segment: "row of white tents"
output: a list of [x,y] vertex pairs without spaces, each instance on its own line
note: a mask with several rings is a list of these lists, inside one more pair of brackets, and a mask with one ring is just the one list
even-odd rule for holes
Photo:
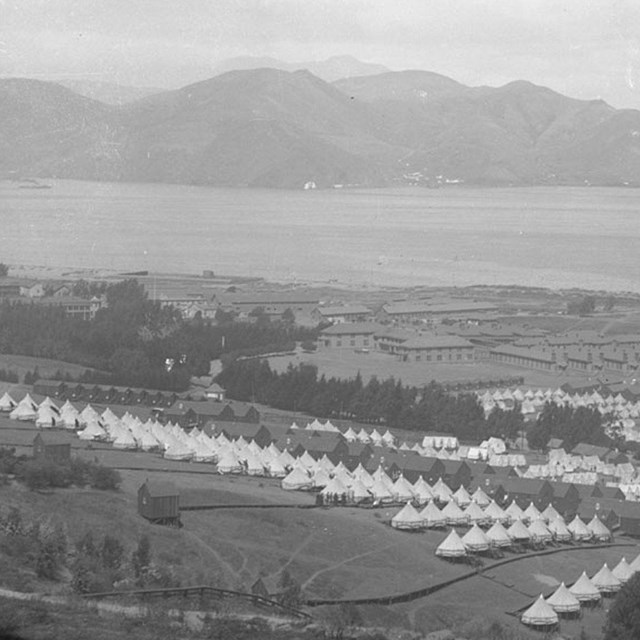
[[522,613],[521,620],[525,625],[533,627],[553,627],[558,625],[560,615],[570,615],[578,613],[582,605],[586,605],[599,602],[602,596],[614,594],[636,573],[640,570],[640,554],[631,564],[623,557],[613,570],[605,563],[601,569],[590,578],[584,571],[573,585],[567,588],[563,581],[554,593],[545,599],[543,594],[528,608]]
[[[445,558],[463,558],[469,554],[487,551],[493,548],[508,548],[514,545],[543,545],[555,542],[585,542],[590,540],[605,542],[611,540],[611,533],[596,515],[587,525],[577,516],[567,525],[561,517],[546,521],[541,518],[530,521],[529,526],[522,520],[514,520],[507,527],[505,522],[490,515],[481,524],[491,523],[490,527],[486,532],[481,528],[478,520],[474,522],[469,530],[461,537],[454,527],[436,549],[435,555]],[[425,515],[414,513],[405,507],[405,513],[399,513],[391,524],[397,527],[404,522],[413,522],[414,526],[422,528],[427,527],[425,517],[435,517],[430,513]]]
[[558,406],[568,406],[574,408],[584,407],[597,409],[602,415],[610,416],[623,430],[626,438],[636,440],[640,439],[640,434],[635,427],[640,423],[640,402],[629,401],[621,394],[603,396],[597,392],[580,394],[576,393],[570,394],[559,388],[555,390],[527,389],[528,390],[506,388],[476,394],[486,416],[497,407],[503,410],[512,410],[519,403],[521,413],[527,418],[533,419],[540,413],[545,404],[552,403]]

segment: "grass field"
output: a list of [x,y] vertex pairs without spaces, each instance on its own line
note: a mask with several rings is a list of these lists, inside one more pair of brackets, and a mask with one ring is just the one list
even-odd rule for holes
[[[118,535],[130,554],[142,533],[149,535],[155,557],[171,566],[183,584],[202,584],[247,590],[259,575],[277,576],[284,567],[301,583],[305,596],[312,598],[361,598],[396,594],[423,588],[468,572],[470,566],[449,563],[434,556],[435,549],[447,532],[404,533],[393,529],[387,524],[398,508],[369,509],[347,508],[301,510],[295,506],[314,503],[311,494],[281,491],[278,481],[259,478],[221,476],[211,473],[212,465],[165,461],[155,454],[114,451],[101,445],[90,448],[69,434],[75,454],[97,458],[103,463],[118,466],[146,466],[154,470],[122,470],[122,489],[114,494],[83,489],[31,492],[17,484],[0,488],[0,506],[18,506],[27,519],[41,518],[64,522],[70,537],[75,540],[91,529],[98,537],[107,533]],[[583,569],[592,574],[606,561],[613,567],[624,554],[630,562],[640,550],[638,546],[631,548],[588,549],[520,560],[451,586],[428,597],[402,605],[362,607],[369,625],[401,626],[426,632],[444,628],[463,628],[465,624],[477,625],[489,618],[520,628],[516,618],[508,614],[530,603],[541,592],[548,594],[560,581],[573,582]],[[151,525],[136,514],[137,488],[147,479],[169,479],[181,489],[205,492],[219,504],[287,504],[292,508],[245,508],[181,513],[184,526],[181,530]],[[32,571],[17,571],[11,559],[0,555],[0,586],[28,590],[50,590],[53,586],[38,581]],[[26,452],[36,432],[33,425],[0,419],[0,442],[22,443],[19,452]],[[605,616],[606,607],[587,612],[581,621],[562,623],[562,632],[579,634],[581,623],[600,630]]]
[[525,380],[525,385],[533,387],[556,387],[566,382],[585,380],[584,376],[576,375],[556,374],[505,365],[500,363],[485,361],[479,361],[469,364],[436,364],[400,362],[393,357],[379,352],[359,353],[349,350],[334,349],[312,353],[299,352],[291,356],[274,357],[269,359],[270,366],[276,371],[283,372],[290,364],[297,366],[302,363],[315,365],[320,373],[328,377],[347,378],[354,378],[359,371],[365,381],[374,376],[383,379],[393,377],[408,385],[421,386],[434,380],[441,382],[469,381],[479,379],[496,379],[523,376]]
[[63,361],[29,356],[5,354],[0,354],[0,369],[11,370],[19,374],[21,381],[25,373],[32,371],[37,367],[40,377],[44,378],[51,377],[58,371],[69,374],[75,377],[83,374],[88,369],[85,366],[64,362]]

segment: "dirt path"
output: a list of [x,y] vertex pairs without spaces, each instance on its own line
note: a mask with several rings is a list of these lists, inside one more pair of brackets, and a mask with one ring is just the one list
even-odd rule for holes
[[320,575],[332,571],[353,561],[361,558],[377,554],[399,545],[394,543],[372,551],[367,552],[354,556],[345,559],[315,572],[301,585],[302,590],[304,590]]

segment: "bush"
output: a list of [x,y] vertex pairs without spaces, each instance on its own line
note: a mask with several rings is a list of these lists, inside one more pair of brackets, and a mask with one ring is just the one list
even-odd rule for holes
[[75,457],[71,459],[69,470],[70,469],[69,477],[72,484],[79,487],[83,487],[90,483],[92,469],[92,465],[91,463],[80,458]]
[[16,472],[17,477],[26,484],[30,489],[34,490],[52,487],[66,487],[71,484],[70,471],[68,467],[61,466],[50,460],[46,459],[40,459],[36,460],[28,460],[17,465]]
[[98,465],[93,465],[91,469],[90,478],[90,487],[101,490],[117,490],[122,480],[119,472],[111,468]]

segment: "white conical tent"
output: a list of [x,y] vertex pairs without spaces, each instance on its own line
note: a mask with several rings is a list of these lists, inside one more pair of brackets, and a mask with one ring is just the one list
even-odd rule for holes
[[107,438],[107,434],[105,430],[96,422],[92,422],[83,429],[82,431],[78,432],[78,437],[82,440],[103,440]]
[[331,479],[330,474],[324,469],[319,469],[312,475],[313,486],[317,488],[324,488],[330,483]]
[[80,426],[80,422],[79,413],[71,403],[68,400],[62,407],[60,411],[60,418],[62,425],[67,429],[75,429]]
[[415,530],[425,528],[425,523],[420,514],[416,510],[410,502],[407,502],[405,506],[391,519],[391,526],[398,529],[411,530]]
[[533,541],[539,543],[549,543],[552,539],[552,534],[546,526],[541,518],[540,518],[533,521],[528,527],[529,532]]
[[399,502],[405,502],[414,498],[414,492],[413,485],[406,480],[403,475],[400,475],[393,485],[391,492],[395,500]]
[[31,421],[36,419],[38,407],[27,393],[25,396],[10,413],[9,418],[20,421]]
[[287,474],[287,470],[280,457],[276,458],[273,458],[267,462],[267,469],[270,476],[276,478],[285,478]]
[[414,498],[416,502],[420,505],[425,504],[434,498],[431,488],[421,475],[413,486]]
[[510,518],[498,504],[493,499],[485,509],[484,512],[486,516],[490,518],[492,522],[500,522],[505,525],[509,523]]
[[578,541],[591,539],[593,535],[587,526],[581,519],[577,514],[575,517],[567,526],[572,535],[574,540]]
[[556,591],[545,600],[551,606],[556,613],[573,613],[580,610],[580,602],[574,594],[569,591],[563,581]]
[[543,595],[541,594],[536,602],[523,613],[521,617],[521,621],[528,626],[541,627],[547,627],[557,625],[559,620],[557,614],[554,610],[544,599]]
[[600,592],[587,575],[584,571],[579,578],[568,590],[581,602],[591,602],[600,600],[601,596]]
[[564,523],[561,519],[553,519],[549,521],[548,528],[555,540],[561,542],[565,542],[571,540],[572,534]]
[[476,523],[471,528],[462,538],[463,543],[468,551],[475,552],[487,551],[491,545],[491,540]]
[[462,485],[453,493],[452,497],[461,508],[463,508],[470,504],[472,500],[470,495],[467,491],[463,485]]
[[434,502],[429,502],[420,513],[420,515],[428,528],[444,527],[446,523],[446,518]]
[[359,478],[355,478],[351,483],[349,487],[349,496],[352,501],[356,503],[362,502],[371,498],[371,494]]
[[541,518],[541,513],[534,504],[532,501],[524,511],[525,517],[531,522]]
[[600,520],[597,515],[594,515],[592,519],[588,524],[587,527],[591,532],[596,540],[601,541],[607,541],[611,539],[611,533],[607,527]]
[[368,488],[372,495],[375,501],[388,502],[392,502],[394,498],[390,490],[382,480],[378,478],[374,480],[373,484]]
[[322,489],[321,494],[324,496],[346,496],[348,492],[347,488],[340,479],[334,477],[333,479],[330,479],[329,483]]
[[294,468],[286,477],[282,479],[281,485],[284,490],[303,490],[312,488],[312,482],[310,477],[305,472],[298,468]]
[[453,501],[448,502],[442,510],[442,514],[446,519],[447,524],[452,526],[465,525],[469,522],[468,516],[464,513],[456,503]]
[[513,521],[518,520],[525,520],[526,517],[524,512],[514,500],[509,505],[504,511],[507,516]]
[[17,403],[6,391],[0,399],[0,412],[10,412],[16,407],[18,403]]
[[241,473],[243,469],[241,461],[237,453],[233,449],[229,448],[219,454],[218,458],[217,467],[218,472],[222,474],[237,474]]
[[490,527],[486,533],[487,536],[491,541],[494,546],[499,548],[511,546],[512,542],[508,532],[500,522],[496,522]]
[[190,460],[193,456],[192,451],[183,443],[177,440],[174,440],[169,442],[165,448],[163,457],[170,460]]
[[531,534],[527,528],[521,520],[515,520],[507,530],[507,532],[511,539],[516,542],[528,542],[531,538]]
[[473,501],[481,507],[485,507],[490,504],[491,500],[487,494],[481,489],[483,488],[478,487],[471,496]]
[[464,509],[464,513],[467,517],[470,523],[476,523],[480,525],[487,524],[491,523],[491,518],[482,510],[478,504],[474,502],[470,502],[468,506]]
[[444,482],[442,478],[438,478],[438,479],[432,488],[432,492],[437,500],[443,503],[447,503],[451,500],[453,495],[451,490]]
[[632,576],[634,572],[630,565],[627,563],[626,558],[623,557],[618,564],[612,570],[612,574],[624,585]]
[[596,588],[602,593],[616,593],[621,587],[621,583],[619,579],[615,577],[608,567],[606,562],[601,569],[591,578],[591,581]]
[[117,449],[129,450],[133,450],[137,449],[137,443],[130,431],[123,428],[113,442],[113,447]]
[[559,519],[563,518],[560,515],[552,505],[551,502],[543,511],[541,515],[545,523],[547,523],[553,519]]
[[42,428],[51,428],[57,426],[60,421],[59,415],[49,405],[43,404],[38,408],[35,420],[35,426]]
[[466,548],[460,536],[456,533],[455,529],[451,529],[450,533],[440,545],[436,548],[435,555],[440,557],[451,558],[463,557],[466,556]]

